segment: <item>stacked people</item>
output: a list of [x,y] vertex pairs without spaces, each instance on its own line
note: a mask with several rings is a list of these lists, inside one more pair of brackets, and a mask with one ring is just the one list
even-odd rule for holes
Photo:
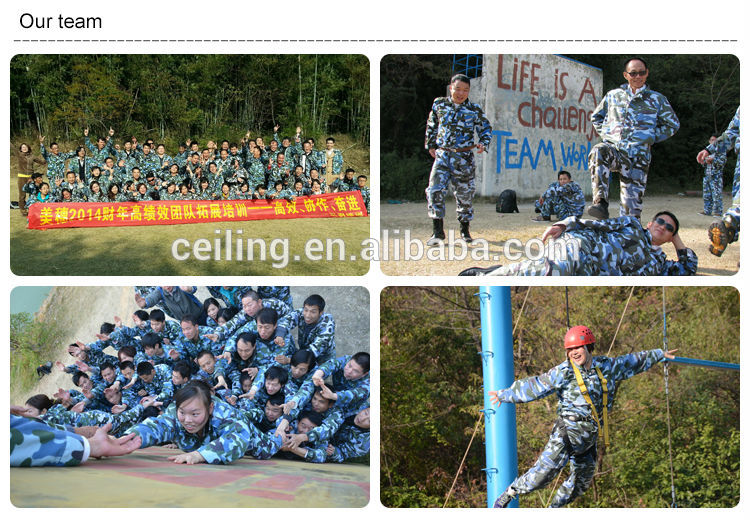
[[[11,407],[11,413],[40,421],[57,430],[106,425],[113,436],[127,438],[134,449],[163,444],[176,444],[184,453],[169,458],[177,463],[229,463],[245,455],[261,459],[279,456],[312,462],[340,462],[369,454],[369,352],[338,357],[335,342],[335,319],[325,311],[326,301],[318,294],[309,295],[298,310],[293,308],[289,287],[210,286],[211,297],[201,302],[195,297],[196,286],[136,287],[132,326],[126,326],[118,316],[102,326],[90,343],[76,342],[66,348],[73,360],[68,366],[59,360],[54,365],[71,375],[73,387],[59,390],[52,396],[35,395],[22,406]],[[19,460],[29,459],[17,454]]]

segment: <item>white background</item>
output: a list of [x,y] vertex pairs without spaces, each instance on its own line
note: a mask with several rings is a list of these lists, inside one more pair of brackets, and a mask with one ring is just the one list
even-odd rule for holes
[[[371,164],[373,195],[371,233],[376,237],[379,230],[379,61],[384,54],[463,53],[622,53],[633,54],[666,53],[733,53],[740,58],[743,77],[748,55],[748,17],[740,1],[703,2],[603,2],[457,2],[363,2],[332,0],[321,2],[278,1],[232,2],[51,1],[21,2],[11,0],[3,6],[3,34],[6,39],[2,91],[9,100],[9,64],[12,56],[21,53],[201,53],[219,54],[308,53],[358,53],[367,55],[371,64],[372,121]],[[454,519],[492,515],[519,515],[537,517],[552,514],[539,510],[387,510],[379,503],[379,424],[378,355],[379,292],[386,285],[448,285],[465,283],[463,279],[419,277],[403,278],[385,277],[374,264],[366,277],[294,277],[253,279],[252,285],[366,285],[371,293],[371,350],[373,354],[371,502],[364,511],[350,510],[259,512],[264,515],[324,515],[330,518],[417,518],[439,517]],[[3,277],[6,294],[0,310],[3,337],[8,338],[10,288],[19,285],[156,285],[215,284],[218,279],[135,277],[112,278],[16,277],[11,272],[6,248]],[[744,266],[736,276],[681,279],[578,279],[567,281],[570,285],[687,285],[733,285],[742,292],[742,316],[748,316],[746,270]],[[18,20],[25,11],[38,16],[100,16],[104,22],[101,30],[22,29]],[[31,514],[68,518],[81,517],[81,510],[14,510],[6,493],[6,512],[14,517]],[[627,518],[635,511],[623,510],[590,511],[572,509],[554,512],[558,518],[573,518],[580,514],[603,514],[616,519]],[[699,514],[698,510],[639,510],[637,514],[650,518],[667,517],[683,519]],[[740,507],[717,513],[728,518],[748,518],[747,477],[742,479]],[[192,511],[185,512],[193,518],[207,514],[225,517],[252,514],[242,510]],[[9,102],[2,103],[4,142],[9,143]],[[165,42],[131,41],[197,38],[244,41]],[[82,513],[105,514],[110,518],[126,518],[133,514],[127,510]],[[7,210],[2,213],[2,244],[9,244]],[[8,392],[9,365],[2,362],[3,392]],[[741,400],[748,402],[749,377],[744,374]],[[248,284],[247,279],[221,278],[221,284]],[[746,471],[748,442],[743,440],[741,465]],[[544,285],[545,280],[523,279],[523,285]],[[748,258],[748,243],[740,243],[743,258]],[[742,430],[747,432],[749,421],[742,413]],[[747,94],[747,82],[742,77],[742,95]],[[722,324],[706,324],[720,333]],[[750,348],[743,336],[741,352]],[[19,40],[79,40],[83,41],[23,41]],[[80,482],[86,488],[96,483]],[[8,209],[9,193],[3,206]]]

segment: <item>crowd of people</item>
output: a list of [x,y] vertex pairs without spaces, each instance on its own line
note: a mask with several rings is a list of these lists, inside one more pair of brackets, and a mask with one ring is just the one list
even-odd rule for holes
[[[129,327],[116,315],[111,323],[102,323],[100,333],[88,343],[78,341],[66,347],[73,363],[55,362],[53,366],[71,375],[72,387],[59,389],[53,396],[36,394],[23,405],[11,406],[11,465],[76,465],[98,450],[118,455],[155,445],[174,444],[184,452],[169,458],[177,463],[229,463],[245,455],[264,460],[274,456],[319,463],[348,461],[369,454],[370,358],[368,351],[340,357],[336,353],[334,316],[325,312],[325,299],[313,293],[295,311],[289,287],[207,286],[212,296],[200,302],[194,286],[135,287],[135,310]],[[53,432],[47,437],[37,435],[42,427]],[[50,364],[40,367],[40,376],[50,372]],[[102,436],[100,427],[106,427],[108,436]],[[70,436],[69,441],[60,442],[60,436]],[[80,444],[88,449],[70,449]]]
[[[327,137],[324,151],[315,148],[315,139],[301,137],[301,128],[297,127],[294,137],[279,138],[276,125],[273,139],[267,146],[262,137],[252,139],[249,131],[238,143],[224,140],[219,143],[208,141],[204,147],[191,138],[180,144],[176,153],[169,155],[164,145],[147,138],[141,145],[135,136],[121,143],[115,143],[113,128],[109,129],[108,135],[91,141],[88,128],[84,129],[84,144],[68,152],[62,152],[58,143],[45,144],[45,136],[40,136],[40,156],[35,155],[28,143],[21,144],[17,154],[19,172],[18,183],[19,209],[26,214],[30,205],[39,202],[131,202],[158,200],[180,200],[293,199],[297,197],[338,192],[360,191],[369,213],[370,192],[365,175],[356,175],[354,168],[344,168],[343,152],[335,147],[335,138]],[[46,176],[35,171],[37,165],[46,166]]]

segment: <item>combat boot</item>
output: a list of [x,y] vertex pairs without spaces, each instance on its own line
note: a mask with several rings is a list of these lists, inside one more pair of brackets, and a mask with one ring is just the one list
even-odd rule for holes
[[433,234],[427,242],[426,241],[427,246],[437,246],[442,245],[446,237],[445,234],[443,224],[443,219],[433,219]]
[[588,215],[596,219],[600,220],[609,218],[608,206],[608,202],[605,200],[602,200],[588,208]]
[[468,221],[464,222],[465,221],[460,221],[460,228],[461,238],[467,243],[471,243],[473,239],[472,238],[469,231],[470,224]]
[[726,215],[722,220],[712,223],[708,230],[708,234],[711,244],[709,247],[709,252],[716,256],[721,256],[725,250],[728,244],[735,240],[736,232],[735,224],[736,220],[732,215]]

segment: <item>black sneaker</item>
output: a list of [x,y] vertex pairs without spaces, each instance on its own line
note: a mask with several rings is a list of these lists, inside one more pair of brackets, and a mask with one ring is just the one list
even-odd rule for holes
[[501,267],[501,265],[499,264],[489,267],[485,268],[475,267],[469,268],[462,271],[457,276],[485,276]]
[[501,494],[497,499],[494,504],[493,508],[506,508],[515,497],[507,493],[507,491]]
[[596,219],[602,220],[609,218],[608,204],[600,202],[588,208],[588,215]]

